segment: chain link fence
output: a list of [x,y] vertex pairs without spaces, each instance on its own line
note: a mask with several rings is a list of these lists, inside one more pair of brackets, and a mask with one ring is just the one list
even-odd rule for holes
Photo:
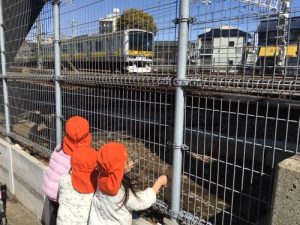
[[267,224],[269,220],[274,173],[277,162],[299,153],[300,114],[299,91],[300,3],[295,0],[262,1],[248,0],[164,0],[155,1],[143,0],[136,1],[76,0],[48,1],[0,0],[2,6],[0,22],[0,34],[2,71],[0,93],[0,132],[25,146],[32,152],[47,159],[63,135],[64,122],[73,115],[81,115],[90,121],[93,138],[93,146],[97,148],[109,141],[118,141],[126,144],[130,157],[137,163],[131,175],[138,177],[141,189],[147,187],[162,173],[168,173],[171,183],[162,192],[153,208],[183,224],[250,225]]

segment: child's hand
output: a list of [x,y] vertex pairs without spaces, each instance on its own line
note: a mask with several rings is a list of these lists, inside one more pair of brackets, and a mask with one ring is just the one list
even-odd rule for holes
[[133,161],[129,161],[126,163],[125,172],[127,173],[131,171],[131,170],[134,166],[134,162]]
[[134,162],[133,161],[129,161],[128,165],[130,170],[133,169],[134,165]]
[[162,186],[166,186],[167,184],[167,176],[165,175],[163,175],[159,177],[156,181],[152,187],[153,191],[157,194]]
[[158,182],[159,182],[161,186],[166,186],[167,184],[167,176],[166,175],[162,175],[158,178]]

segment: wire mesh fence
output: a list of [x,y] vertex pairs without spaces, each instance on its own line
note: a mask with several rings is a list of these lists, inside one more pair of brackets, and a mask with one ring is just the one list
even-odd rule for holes
[[299,67],[299,56],[297,50],[299,46],[299,38],[297,25],[299,18],[299,3],[296,1],[287,1],[283,0],[275,1],[235,0],[221,1],[216,0],[212,1],[192,1],[191,12],[191,17],[195,19],[191,25],[190,33],[189,64],[188,75],[195,77],[199,77],[211,81],[205,84],[213,89],[217,86],[240,86],[244,89],[254,84],[261,83],[266,83],[262,89],[266,88],[277,91],[283,83],[288,82],[290,88],[294,88],[294,82],[298,83]]
[[[154,207],[162,213],[178,219],[183,224],[217,224],[244,225],[267,224],[270,216],[274,171],[278,161],[299,153],[298,144],[300,129],[299,90],[299,15],[300,3],[295,0],[262,1],[250,0],[190,0],[190,18],[183,18],[179,8],[185,0],[135,1],[78,0],[46,1],[2,0],[4,20],[5,49],[7,74],[3,73],[0,91],[0,110],[1,132],[46,158],[50,155],[57,143],[57,121],[64,126],[66,120],[74,115],[81,115],[89,120],[93,137],[93,146],[97,148],[109,141],[118,141],[126,144],[130,157],[137,163],[131,175],[138,177],[141,189],[147,187],[162,173],[172,174],[180,166],[172,164],[177,149],[182,154],[180,179],[181,183],[179,199],[180,212],[170,206],[174,196],[171,184],[163,191]],[[184,126],[182,132],[184,145],[178,146],[173,134],[181,131],[175,129],[174,123],[178,97],[176,89],[182,90],[184,114],[179,117]],[[179,62],[179,29],[181,23],[188,23],[186,62]],[[53,6],[59,4],[60,33],[58,41],[55,37]],[[178,77],[179,63],[187,66],[184,77]],[[53,48],[59,44],[60,61]],[[6,126],[5,114],[8,114],[9,130]],[[5,103],[5,89],[9,100]],[[55,69],[55,59],[60,70]]]
[[[298,106],[293,104],[270,100],[262,101],[255,99],[242,99],[238,96],[224,96],[220,97],[187,96],[186,103],[185,142],[189,147],[189,151],[184,152],[184,173],[186,177],[187,194],[182,195],[183,205],[188,204],[190,210],[216,224],[257,224],[258,221],[263,220],[260,224],[267,224],[266,216],[270,205],[272,190],[272,183],[275,165],[284,158],[298,153],[299,117]],[[196,187],[191,180],[201,185]]]
[[[8,84],[9,102],[11,131],[17,135],[29,140],[34,143],[37,143],[44,147],[40,152],[47,156],[51,153],[55,146],[55,106],[53,85],[47,84],[30,83],[21,81],[9,81]],[[46,152],[43,152],[44,149],[50,149]]]

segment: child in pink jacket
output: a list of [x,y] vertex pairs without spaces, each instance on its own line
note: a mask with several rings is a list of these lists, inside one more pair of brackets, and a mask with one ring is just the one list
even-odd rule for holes
[[70,161],[73,151],[77,149],[80,144],[80,140],[84,138],[85,133],[83,133],[82,129],[77,121],[87,121],[83,118],[78,116],[74,116],[67,121],[65,126],[66,134],[63,141],[62,145],[58,145],[53,152],[50,158],[49,164],[44,175],[43,180],[43,190],[46,196],[43,210],[42,219],[42,224],[47,225],[56,225],[57,214],[59,205],[58,202],[58,191],[60,179],[63,175],[68,173],[71,168]]
[[58,145],[53,152],[50,158],[49,164],[43,178],[43,190],[46,197],[45,200],[42,217],[42,224],[47,225],[56,225],[56,220],[58,208],[58,187],[61,176],[68,173],[70,169],[70,156],[65,153],[62,148],[62,145]]

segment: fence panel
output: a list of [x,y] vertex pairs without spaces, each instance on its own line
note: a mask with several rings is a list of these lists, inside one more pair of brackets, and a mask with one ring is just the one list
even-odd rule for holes
[[55,135],[55,106],[54,89],[53,84],[43,84],[34,82],[30,82],[26,81],[9,81],[8,84],[9,101],[11,128],[12,135],[22,141],[27,141],[27,145],[31,146],[37,144],[35,151],[44,156],[49,156],[53,150],[56,142]]
[[299,55],[296,51],[299,47],[299,28],[297,28],[300,4],[296,1],[264,1],[238,0],[218,1],[191,1],[191,16],[193,20],[190,31],[188,68],[187,72],[190,79],[188,85],[193,90],[186,98],[185,133],[185,142],[190,151],[185,151],[183,173],[201,186],[199,187],[188,181],[186,185],[189,191],[182,190],[182,206],[215,224],[267,224],[269,216],[273,178],[275,168],[278,162],[294,154],[299,154],[298,146],[299,130],[299,99],[298,95]]
[[238,96],[226,95],[213,97],[206,96],[187,95],[186,101],[185,134],[185,142],[189,147],[189,151],[185,151],[184,158],[184,171],[182,198],[182,206],[214,224],[253,224],[267,224],[272,191],[272,184],[275,167],[280,160],[299,153],[298,145],[299,129],[299,106],[288,101],[268,100],[261,100],[254,98],[242,99]]
[[[40,63],[41,53],[41,36],[51,36],[52,30],[49,26],[52,20],[52,7],[50,3],[45,4],[45,1],[24,1],[20,0],[12,1],[2,1],[4,21],[3,21],[5,44],[4,54],[6,59],[7,79],[2,78],[6,85],[6,89],[8,93],[8,103],[6,104],[8,108],[8,120],[9,130],[6,129],[6,135],[24,144],[43,156],[46,157],[51,153],[55,143],[55,127],[51,118],[56,115],[53,109],[55,106],[53,91],[51,87],[52,84],[45,80],[45,82],[38,82],[33,77],[41,72]],[[18,80],[19,76],[24,76],[25,80]],[[52,74],[48,71],[43,71],[44,74]],[[17,79],[10,78],[12,75]],[[0,114],[4,115],[2,109]],[[1,93],[4,91],[2,86]]]
[[298,1],[291,0],[283,1],[279,0],[265,1],[248,0],[200,1],[194,0],[191,5],[191,16],[194,20],[190,30],[189,68],[188,72],[189,76],[198,77],[204,80],[204,85],[213,88],[222,88],[223,91],[230,87],[234,89],[237,87],[246,90],[254,85],[263,90],[267,89],[276,92],[283,88],[292,89],[296,88],[299,78],[299,55],[297,51],[299,44],[299,29],[297,24],[299,24],[299,12],[300,6]]
[[3,86],[1,82],[0,87],[0,113],[1,117],[0,122],[1,120],[0,125],[0,130],[1,134],[5,134],[5,127],[6,129],[5,124],[4,109],[4,105],[3,90]]
[[[8,77],[3,79],[7,81],[10,130],[9,137],[25,145],[30,150],[46,158],[50,156],[58,139],[56,135],[65,135],[57,130],[56,118],[62,121],[62,127],[72,115],[81,115],[90,121],[94,147],[98,149],[103,144],[109,141],[120,141],[128,147],[130,157],[137,163],[131,175],[139,178],[141,188],[148,187],[162,173],[171,174],[182,163],[182,172],[175,177],[181,180],[180,199],[176,197],[171,189],[173,181],[170,176],[170,186],[164,189],[154,207],[162,213],[177,219],[183,224],[250,225],[267,224],[269,219],[274,170],[278,162],[288,157],[299,153],[300,115],[299,104],[299,43],[300,37],[299,18],[300,6],[298,1],[212,0],[190,0],[190,15],[180,19],[179,9],[183,2],[178,0],[140,1],[100,0],[78,1],[66,0],[60,1],[60,45],[61,58],[60,63],[61,77],[55,77],[54,31],[53,8],[52,2],[15,0],[15,1],[2,0],[3,5],[6,64]],[[183,145],[177,146],[181,141],[174,138],[175,127],[176,87],[184,99],[182,108],[184,112],[178,121],[184,123]],[[183,53],[188,58],[178,66],[178,34],[180,22],[189,23],[188,50]],[[4,102],[3,87],[1,83],[0,88],[0,131],[5,135]],[[57,114],[56,90],[61,90],[62,116]],[[174,147],[182,160],[173,166]],[[171,205],[172,199],[180,201],[180,209]],[[183,68],[181,76],[175,80],[176,72]]]
[[125,2],[117,0],[113,1],[106,1],[92,0],[87,2],[81,1],[63,1],[61,5],[61,15],[62,55],[63,73],[69,74],[80,73],[104,75],[109,73],[114,75],[121,74],[128,74],[137,73],[143,75],[166,75],[170,74],[169,64],[175,64],[177,56],[177,41],[176,43],[177,30],[173,21],[176,17],[178,9],[178,1],[167,0],[150,2],[146,0]]
[[[167,170],[171,165],[171,147],[166,144],[171,139],[172,129],[172,115],[171,117],[173,97],[166,92],[158,89],[154,92],[137,88],[133,88],[96,86],[90,86],[64,85],[62,89],[63,103],[63,114],[64,118],[69,118],[74,115],[80,115],[88,119],[90,123],[93,137],[93,146],[97,149],[105,143],[109,141],[116,141],[124,143],[127,147],[129,152],[129,157],[137,164],[132,174],[137,177],[141,184],[140,188],[145,188],[152,184],[155,179],[166,169]],[[161,199],[170,198],[170,195],[166,196],[162,193]]]

